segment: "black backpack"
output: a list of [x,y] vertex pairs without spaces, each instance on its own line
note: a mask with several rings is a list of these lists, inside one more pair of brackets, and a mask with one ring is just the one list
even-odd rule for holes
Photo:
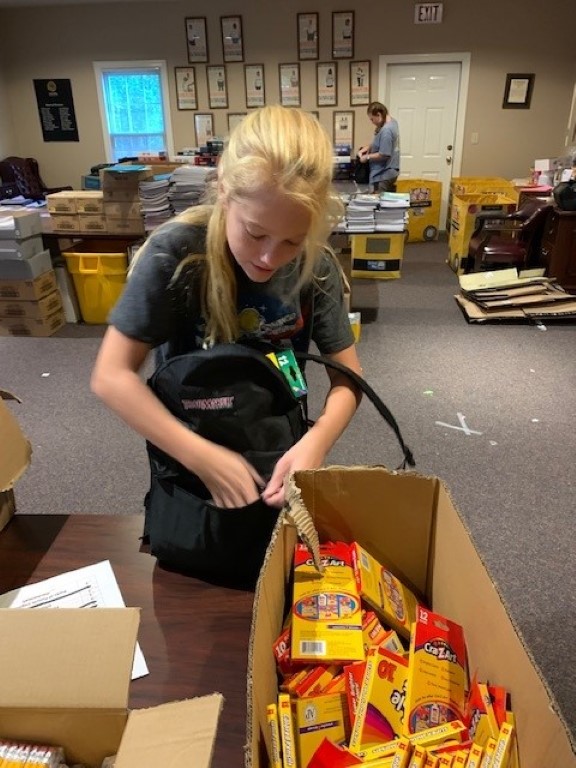
[[[233,342],[168,358],[150,378],[147,384],[170,412],[191,430],[209,440],[241,454],[268,480],[279,457],[303,436],[309,425],[305,398],[297,398],[287,379],[266,355],[270,348],[248,346]],[[252,585],[256,579],[279,512],[260,500],[242,509],[221,509],[213,504],[203,483],[178,462],[148,442],[147,447],[151,471],[151,486],[146,501],[145,535],[149,540],[151,552],[163,566],[214,580],[222,580],[240,585]],[[369,385],[351,370],[322,356],[296,352],[296,359],[317,362],[346,374],[363,390],[396,434],[404,455],[403,465],[415,466],[412,454],[405,445],[394,417]]]

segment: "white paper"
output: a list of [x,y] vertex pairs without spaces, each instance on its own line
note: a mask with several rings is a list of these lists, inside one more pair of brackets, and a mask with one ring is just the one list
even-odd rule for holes
[[[67,572],[40,582],[22,587],[0,595],[0,608],[92,608],[105,607],[109,608],[126,607],[109,560]],[[143,677],[149,673],[140,645],[136,644],[132,673],[132,679]]]

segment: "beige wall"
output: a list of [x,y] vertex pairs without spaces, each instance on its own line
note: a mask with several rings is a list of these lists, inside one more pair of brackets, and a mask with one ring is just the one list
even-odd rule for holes
[[[80,176],[105,158],[92,61],[163,59],[169,67],[171,111],[175,149],[193,145],[193,112],[175,109],[173,67],[187,65],[184,23],[185,16],[207,15],[211,63],[222,63],[219,15],[242,14],[246,63],[265,63],[267,102],[279,101],[278,64],[296,61],[296,13],[316,11],[320,14],[320,61],[330,61],[331,11],[355,8],[355,59],[371,59],[373,72],[372,96],[378,95],[378,55],[467,52],[472,56],[460,174],[502,175],[510,178],[527,176],[533,158],[561,155],[576,71],[573,40],[574,0],[523,0],[444,0],[444,22],[440,25],[413,25],[413,3],[397,0],[378,3],[362,0],[337,6],[328,0],[294,3],[235,2],[219,0],[200,6],[184,2],[163,0],[156,2],[113,3],[95,6],[90,4],[0,10],[0,72],[4,71],[4,90],[0,73],[0,145],[1,155],[8,153],[37,156],[45,180],[51,185],[80,183]],[[71,78],[81,142],[43,143],[32,82],[34,78]],[[535,72],[535,85],[531,110],[505,110],[501,108],[506,72]],[[244,112],[245,108],[243,64],[228,64],[229,112]],[[200,111],[213,111],[216,133],[226,133],[227,111],[208,109],[204,65],[196,65]],[[315,110],[315,62],[301,62],[303,108]],[[348,61],[339,61],[339,109],[349,109]],[[364,107],[356,109],[356,145],[371,135]],[[321,121],[332,131],[332,108],[320,108]],[[471,133],[479,134],[479,144],[471,144]]]

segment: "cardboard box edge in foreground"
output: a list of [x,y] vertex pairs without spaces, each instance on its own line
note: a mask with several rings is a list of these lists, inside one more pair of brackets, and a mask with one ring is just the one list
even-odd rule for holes
[[13,488],[30,464],[32,451],[31,445],[23,433],[17,420],[4,401],[11,400],[20,403],[20,399],[9,391],[0,389],[0,433],[2,437],[0,444],[0,531],[4,528],[14,513],[15,507]]
[[[470,656],[472,673],[477,669],[480,676],[509,690],[517,722],[521,768],[576,768],[575,747],[565,723],[557,713],[557,704],[510,617],[508,610],[473,542],[469,531],[442,480],[412,472],[392,472],[382,467],[327,467],[323,469],[296,472],[291,481],[296,484],[322,538],[332,537],[339,532],[343,540],[356,539],[369,550],[376,544],[385,557],[389,554],[397,566],[419,586],[421,573],[409,573],[411,558],[408,550],[386,552],[386,538],[400,535],[421,545],[422,531],[418,531],[417,516],[428,526],[425,591],[434,609],[463,626]],[[280,521],[275,530],[256,591],[249,653],[246,767],[263,768],[267,748],[266,707],[276,696],[276,673],[271,644],[279,633],[284,607],[275,604],[287,583],[296,534],[294,529]],[[410,507],[415,503],[423,505],[416,515]]]

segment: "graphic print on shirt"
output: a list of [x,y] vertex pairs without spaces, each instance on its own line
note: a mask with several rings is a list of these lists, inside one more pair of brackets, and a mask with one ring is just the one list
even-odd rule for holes
[[292,337],[303,329],[304,321],[299,307],[293,303],[288,304],[276,296],[257,294],[244,294],[238,304],[238,318],[241,335],[251,339],[264,339],[275,341]]

